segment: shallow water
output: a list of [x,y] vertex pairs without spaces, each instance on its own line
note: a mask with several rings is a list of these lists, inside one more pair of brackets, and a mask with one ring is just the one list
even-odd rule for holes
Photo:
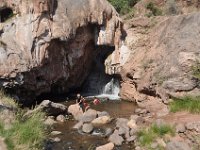
[[[72,127],[78,122],[73,120],[72,120],[68,120],[64,123],[60,123],[55,126],[54,130],[60,131],[64,134],[58,136],[61,140],[61,142],[53,144],[52,150],[91,150],[95,149],[96,146],[99,146],[108,143],[108,139],[104,137],[101,136],[103,132],[106,128],[110,127],[114,129],[115,124],[115,120],[114,120],[109,124],[102,127],[96,128],[95,129],[95,135],[84,134],[72,129]],[[133,114],[136,107],[134,104],[129,102],[117,100],[110,100],[108,101],[104,101],[100,104],[96,106],[92,105],[91,104],[91,108],[100,111],[107,111],[113,119],[122,117],[124,118],[128,118]],[[133,148],[133,144],[128,144],[124,143],[122,146],[114,148],[116,149],[114,150],[132,150]],[[74,103],[74,101],[72,102],[64,103],[67,105]]]

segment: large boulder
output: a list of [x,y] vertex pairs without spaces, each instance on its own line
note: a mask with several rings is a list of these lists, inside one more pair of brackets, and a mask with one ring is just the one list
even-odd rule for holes
[[62,93],[81,86],[86,77],[87,77],[95,55],[96,54],[95,47],[100,45],[115,46],[117,51],[120,44],[120,40],[122,28],[122,23],[117,12],[115,10],[109,3],[107,0],[56,0],[58,1],[50,0],[8,1],[0,0],[0,12],[8,10],[11,14],[12,18],[1,17],[6,21],[0,24],[0,29],[1,33],[0,40],[0,87],[15,89],[17,94],[22,97],[26,97],[30,101],[22,101],[30,104],[33,100],[31,96],[37,96],[43,93],[51,92],[56,93]]
[[112,135],[111,134],[108,140],[116,145],[118,145],[119,146],[120,144],[121,146],[124,140],[122,136],[121,137],[116,129]]
[[83,111],[79,105],[80,104],[72,104],[74,105],[70,105],[68,108],[68,113],[71,113],[75,119],[75,120],[79,120],[83,115]]
[[44,112],[48,115],[50,116],[53,115],[51,116],[56,116],[60,114],[65,113],[67,111],[67,107],[64,105],[59,103],[55,103],[48,100],[45,100],[41,102],[40,105],[39,105],[34,109],[29,111],[24,115],[27,116],[28,116],[32,114],[33,112],[40,111],[40,110]]
[[97,111],[93,109],[90,109],[85,112],[83,114],[79,120],[83,122],[90,122],[94,120],[97,116]]
[[82,128],[83,124],[83,122],[79,121],[81,122],[76,123],[73,127],[73,129],[78,129]]
[[86,133],[91,133],[92,132],[94,128],[92,124],[88,123],[85,123],[84,125],[83,123],[82,130],[85,134]]
[[103,117],[99,117],[95,119],[91,122],[93,125],[103,125],[108,123],[112,120],[110,116],[101,116]]

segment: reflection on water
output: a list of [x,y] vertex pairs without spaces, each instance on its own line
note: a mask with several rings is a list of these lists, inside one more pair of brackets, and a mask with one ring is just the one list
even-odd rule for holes
[[[77,122],[78,121],[69,120],[64,123],[60,123],[55,126],[55,130],[60,131],[64,134],[57,136],[57,137],[61,138],[61,142],[57,143],[53,145],[53,150],[95,150],[95,147],[98,146],[108,143],[108,139],[107,137],[103,137],[101,136],[105,129],[110,127],[114,129],[115,121],[115,120],[109,124],[102,127],[96,128],[94,134],[92,135],[84,134],[80,134],[77,130],[73,130],[72,128]],[[122,101],[116,100],[118,101],[104,101],[100,104],[97,106],[91,105],[91,108],[100,111],[106,111],[110,114],[112,118],[120,118],[118,117],[129,118],[134,112],[135,106],[133,103]],[[129,144],[124,144],[120,147],[116,147],[115,150],[129,150],[133,149],[133,145]],[[69,105],[73,103],[75,102],[69,102],[65,105]]]

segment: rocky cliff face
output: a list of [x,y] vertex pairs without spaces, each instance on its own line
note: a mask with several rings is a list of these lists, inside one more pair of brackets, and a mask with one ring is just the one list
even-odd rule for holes
[[95,47],[101,45],[115,46],[117,52],[119,48],[122,29],[122,23],[113,7],[105,0],[34,0],[26,1],[20,0],[10,1],[1,0],[0,12],[1,16],[0,31],[0,86],[2,87],[16,90],[18,95],[32,95],[36,96],[46,92],[66,92],[70,89],[75,88],[80,86],[88,74],[91,65],[92,59],[95,54]]
[[177,97],[190,94],[195,95],[200,95],[200,79],[199,77],[200,73],[199,69],[200,63],[199,37],[200,13],[194,13],[192,14],[175,16],[171,17],[164,16],[151,18],[133,18],[127,22],[127,35],[126,42],[131,50],[131,56],[128,62],[123,67],[121,72],[123,80],[121,94],[125,99],[134,100],[145,100],[145,95],[160,98],[165,102],[172,96]]

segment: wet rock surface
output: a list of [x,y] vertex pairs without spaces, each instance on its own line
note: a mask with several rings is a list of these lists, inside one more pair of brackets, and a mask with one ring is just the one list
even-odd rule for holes
[[85,123],[84,125],[83,123],[82,130],[85,134],[86,133],[91,133],[92,132],[94,128],[92,124],[88,123]]

